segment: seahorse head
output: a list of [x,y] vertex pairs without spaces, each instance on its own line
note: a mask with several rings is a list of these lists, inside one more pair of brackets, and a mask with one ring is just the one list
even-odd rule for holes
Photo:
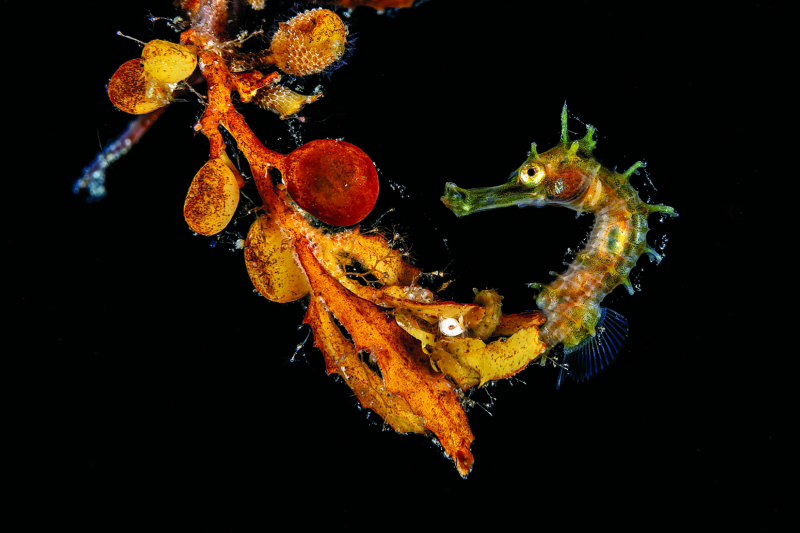
[[541,154],[537,153],[535,142],[526,160],[509,178],[507,182],[499,186],[469,189],[458,188],[453,182],[447,182],[442,202],[458,216],[463,216],[479,211],[515,205],[521,207],[531,205],[539,207],[546,205],[562,205],[580,210],[580,200],[596,181],[600,165],[591,155],[595,146],[593,126],[587,126],[587,134],[582,140],[569,141],[567,130],[567,109],[565,105],[562,112],[562,139],[559,145]]

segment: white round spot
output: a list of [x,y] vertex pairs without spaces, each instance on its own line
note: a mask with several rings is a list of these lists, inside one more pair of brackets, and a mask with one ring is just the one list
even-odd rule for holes
[[452,318],[440,319],[439,326],[441,333],[447,336],[455,336],[460,335],[464,331],[461,325],[456,319]]

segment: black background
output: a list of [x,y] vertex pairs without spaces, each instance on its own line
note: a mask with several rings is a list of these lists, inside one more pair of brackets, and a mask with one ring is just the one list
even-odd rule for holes
[[428,438],[383,432],[374,415],[368,420],[345,385],[326,375],[321,355],[309,341],[293,363],[291,357],[306,335],[301,304],[273,304],[253,293],[240,253],[191,234],[182,218],[182,203],[193,175],[207,159],[207,140],[191,130],[202,110],[195,101],[174,105],[134,149],[108,171],[108,198],[90,204],[70,192],[73,181],[99,150],[123,129],[129,118],[108,103],[104,85],[119,64],[140,54],[137,44],[114,35],[117,30],[144,40],[177,37],[161,23],[149,24],[146,15],[173,16],[169,2],[91,2],[17,14],[4,101],[15,140],[5,145],[8,173],[3,296],[9,362],[11,429],[6,437],[23,446],[10,461],[24,473],[17,486],[20,500],[35,504],[26,516],[32,525],[51,519],[109,530],[137,521],[206,531],[269,528],[288,516],[299,524],[319,519],[351,529],[392,525],[577,525],[717,527],[739,524],[764,532],[788,527],[788,493],[789,391],[784,385],[787,332],[767,322],[778,289],[763,280],[770,251],[759,228],[771,219],[753,211],[768,176],[757,162],[772,127],[766,93],[782,83],[774,70],[752,67],[775,51],[770,29],[785,13],[751,2],[721,23],[717,12],[674,2],[633,8],[596,3],[493,2],[478,8],[441,0],[389,15],[358,9],[348,21],[357,41],[346,66],[307,85],[323,84],[325,97],[302,113],[307,122],[290,124],[254,107],[243,112],[266,145],[284,153],[313,138],[342,138],[369,153],[381,172],[381,197],[367,225],[393,207],[380,226],[405,236],[421,269],[450,271],[455,279],[446,297],[468,302],[474,287],[499,289],[508,313],[534,308],[533,293],[524,283],[546,281],[589,230],[590,219],[559,209],[509,209],[457,219],[438,201],[447,180],[471,187],[499,184],[523,161],[532,141],[543,151],[559,141],[561,108],[566,100],[575,137],[584,133],[580,120],[598,127],[597,157],[609,168],[647,160],[647,173],[632,180],[645,200],[675,206],[681,217],[663,222],[652,216],[649,240],[665,252],[658,267],[643,257],[634,271],[635,296],[618,288],[603,304],[629,317],[631,335],[617,365],[594,381],[555,389],[556,369],[535,367],[491,388],[491,416],[477,407],[470,413],[475,467],[466,481]]

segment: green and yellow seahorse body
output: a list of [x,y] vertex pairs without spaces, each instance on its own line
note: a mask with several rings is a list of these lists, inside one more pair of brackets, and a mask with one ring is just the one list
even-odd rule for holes
[[[600,306],[600,301],[617,286],[624,285],[632,295],[633,289],[628,275],[643,252],[659,263],[661,257],[647,245],[648,215],[655,212],[677,215],[670,206],[645,204],[629,183],[630,176],[644,165],[640,161],[621,174],[602,166],[592,155],[595,146],[594,127],[588,125],[586,136],[579,140],[569,141],[566,104],[562,110],[562,131],[560,145],[541,154],[537,153],[535,142],[527,159],[505,184],[495,187],[461,189],[453,183],[447,183],[442,201],[459,217],[485,210],[509,206],[531,206],[559,205],[595,215],[595,222],[588,241],[565,271],[549,284],[530,284],[540,290],[537,301],[547,320],[539,333],[548,350],[559,344],[563,345],[570,376],[579,381],[588,379],[607,367],[622,347],[628,333],[627,322],[622,315]],[[563,378],[563,365],[558,384]]]

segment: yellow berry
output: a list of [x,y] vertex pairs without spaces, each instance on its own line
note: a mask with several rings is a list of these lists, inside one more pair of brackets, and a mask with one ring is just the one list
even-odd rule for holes
[[123,111],[133,114],[145,114],[156,110],[168,104],[172,101],[171,89],[163,82],[153,79],[145,73],[141,59],[133,59],[125,63],[117,70],[109,81],[108,88],[109,98],[116,107]]
[[260,216],[251,226],[246,239],[244,250],[244,256],[248,273],[254,285],[260,294],[272,301],[283,303],[294,301],[303,297],[310,292],[308,280],[304,272],[295,260],[292,246],[287,246],[282,232],[276,222],[265,216]]
[[186,198],[184,208],[184,216],[187,223],[194,232],[205,235],[212,235],[220,232],[228,225],[236,210],[239,200],[239,189],[237,181],[233,172],[221,158],[215,158],[208,161],[194,177]]
[[168,83],[176,83],[186,79],[194,72],[197,64],[197,56],[186,47],[179,44],[161,40],[154,40],[147,43],[142,52],[142,58],[146,73],[157,80]]

